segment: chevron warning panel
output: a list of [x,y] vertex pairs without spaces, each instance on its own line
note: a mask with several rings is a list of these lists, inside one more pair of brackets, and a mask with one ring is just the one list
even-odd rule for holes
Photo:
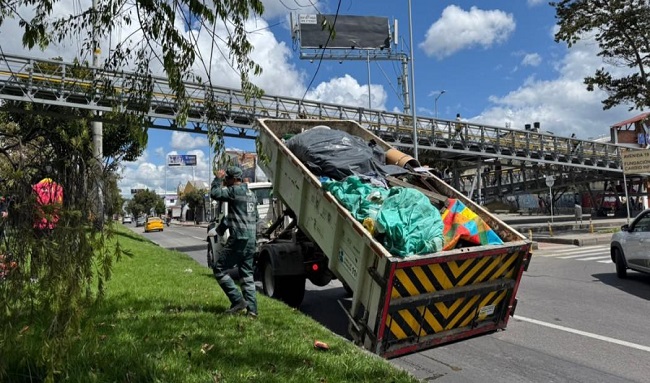
[[[492,256],[478,257],[410,267],[396,268],[391,293],[391,302],[385,322],[385,346],[406,340],[411,340],[470,326],[475,327],[478,322],[490,321],[495,322],[501,319],[498,314],[505,312],[502,308],[510,294],[513,286],[518,273],[519,259],[524,255],[521,251]],[[410,299],[414,304],[393,306],[393,302],[404,301]],[[499,284],[498,281],[509,281],[510,284]]]

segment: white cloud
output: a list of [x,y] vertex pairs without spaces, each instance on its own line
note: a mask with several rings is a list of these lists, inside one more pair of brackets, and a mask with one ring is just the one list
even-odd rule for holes
[[527,0],[527,4],[532,7],[535,6],[542,4],[547,2],[547,0]]
[[[161,194],[165,189],[169,192],[175,192],[179,183],[184,185],[189,181],[194,179],[209,182],[211,181],[208,158],[206,152],[197,149],[195,150],[171,151],[167,153],[158,154],[158,150],[155,151],[157,155],[163,161],[157,161],[160,165],[152,163],[156,158],[150,158],[149,151],[145,151],[137,161],[129,163],[124,163],[121,172],[122,181],[119,186],[123,195],[126,196],[130,195],[130,190],[136,188],[147,188]],[[164,159],[166,154],[179,154],[196,155],[197,159],[197,165],[193,167],[185,167],[171,166],[165,167],[165,163]]]
[[[345,76],[331,79],[329,82],[324,82],[320,84],[314,89],[307,92],[307,99],[351,106],[367,107],[368,103],[368,86],[361,84],[354,78],[346,74]],[[385,103],[388,96],[382,86],[376,85],[371,85],[371,104],[373,109],[385,109]]]
[[[297,69],[293,50],[287,44],[277,39],[270,28],[292,11],[299,13],[315,13],[317,8],[324,12],[328,11],[325,3],[308,0],[297,0],[290,2],[275,0],[263,0],[266,10],[263,18],[256,17],[247,21],[245,28],[251,32],[248,36],[254,49],[250,57],[263,67],[262,75],[250,78],[269,95],[279,95],[289,97],[302,97],[311,74]],[[124,163],[120,185],[124,195],[128,195],[131,188],[148,188],[161,192],[167,183],[167,190],[174,190],[178,182],[186,182],[192,178],[210,180],[207,154],[198,148],[207,149],[207,139],[204,135],[195,136],[185,132],[173,132],[170,144],[172,151],[165,153],[165,148],[154,148],[147,150],[134,162]],[[195,39],[201,57],[192,67],[206,80],[208,72],[212,74],[212,85],[240,89],[240,76],[231,65],[231,59],[223,41],[213,40],[207,30],[195,29],[184,34]],[[59,43],[53,43],[44,52],[37,50],[27,51],[22,47],[21,38],[9,38],[9,36],[23,35],[17,21],[9,19],[0,27],[0,46],[5,54],[15,54],[39,58],[62,57],[64,61],[69,62],[76,58],[91,60],[90,53],[82,48],[82,40],[75,37]],[[311,89],[307,96],[323,102],[366,107],[368,103],[367,85],[359,84],[351,75],[332,79]],[[164,163],[166,155],[176,153],[198,155],[196,168],[164,168]],[[128,37],[132,42],[140,42],[142,38],[138,23],[134,23],[112,33],[111,42],[113,47]],[[371,85],[372,108],[385,109],[387,94],[382,85]],[[56,15],[67,15],[81,12],[79,6],[71,0],[63,0],[57,3]],[[102,60],[110,53],[108,38],[102,42]],[[185,30],[185,22],[179,14],[174,22],[178,30]],[[216,36],[227,36],[228,32],[224,25],[216,25]],[[33,17],[34,11],[29,8],[23,8],[20,13],[26,19]],[[152,62],[154,74],[161,75],[160,63]],[[133,13],[132,21],[138,19]],[[277,20],[271,24],[267,20]]]
[[513,128],[523,129],[525,124],[540,121],[542,131],[550,131],[557,135],[568,136],[575,132],[579,138],[595,137],[609,134],[609,127],[614,123],[631,117],[626,106],[620,106],[608,111],[603,111],[601,102],[607,95],[599,89],[588,93],[582,79],[593,74],[597,68],[604,67],[617,74],[621,69],[609,67],[596,55],[598,48],[594,42],[588,40],[579,42],[567,51],[566,55],[554,65],[559,75],[555,80],[537,80],[532,76],[518,88],[502,96],[491,96],[490,101],[495,105],[483,111],[479,116],[470,119],[474,122],[503,127],[506,121],[511,122]]
[[540,65],[542,61],[542,59],[540,55],[536,53],[528,53],[530,54],[526,54],[522,60],[521,64],[525,66],[535,66],[535,67]]
[[424,50],[427,55],[442,59],[462,50],[478,46],[486,49],[492,46],[506,41],[515,29],[516,24],[512,15],[499,10],[483,10],[473,7],[467,12],[455,5],[450,5],[444,9],[440,19],[431,25],[426,34],[424,42],[420,43],[419,47]]
[[294,58],[291,49],[283,42],[279,42],[269,30],[263,30],[250,35],[249,38],[254,47],[255,47],[250,57],[264,68],[261,76],[254,78],[252,82],[264,89],[267,94],[276,95],[280,95],[288,97],[300,97],[304,94],[306,74],[297,70],[293,62]]
[[207,137],[203,135],[193,135],[187,132],[183,132],[173,131],[172,134],[170,145],[173,149],[184,150],[194,149],[198,147],[207,146],[208,142]]
[[281,0],[263,0],[264,8],[264,12],[263,16],[267,20],[285,16],[290,12],[301,14],[312,14],[322,12],[324,11],[322,2],[310,0],[293,0],[289,1]]

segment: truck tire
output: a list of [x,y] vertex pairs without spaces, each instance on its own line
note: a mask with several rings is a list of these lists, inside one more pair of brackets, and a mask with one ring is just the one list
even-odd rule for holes
[[263,290],[266,296],[282,301],[291,307],[298,308],[304,299],[306,277],[301,275],[283,276],[275,276],[273,272],[273,267],[267,258],[262,263],[261,274]]

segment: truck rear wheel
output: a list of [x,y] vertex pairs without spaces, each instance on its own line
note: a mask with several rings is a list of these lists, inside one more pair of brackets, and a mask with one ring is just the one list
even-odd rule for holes
[[280,300],[292,307],[296,308],[300,306],[304,297],[305,289],[305,277],[300,275],[284,276],[275,276],[272,265],[268,259],[263,261],[261,273],[264,294],[275,299]]

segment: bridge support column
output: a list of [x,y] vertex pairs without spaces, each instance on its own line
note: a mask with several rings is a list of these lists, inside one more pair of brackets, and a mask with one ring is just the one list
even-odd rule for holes
[[[96,195],[96,203],[95,222],[102,229],[104,221],[103,169],[103,125],[101,121],[91,121],[91,128],[93,143],[93,155],[95,159],[97,172],[95,181]],[[93,39],[92,43],[93,53],[93,57],[92,64],[96,78],[99,65],[99,57],[101,53],[99,42],[97,38],[98,26],[95,24],[93,28]],[[93,0],[92,6],[94,12],[98,5],[98,0]],[[97,117],[101,116],[101,112],[97,112]]]

